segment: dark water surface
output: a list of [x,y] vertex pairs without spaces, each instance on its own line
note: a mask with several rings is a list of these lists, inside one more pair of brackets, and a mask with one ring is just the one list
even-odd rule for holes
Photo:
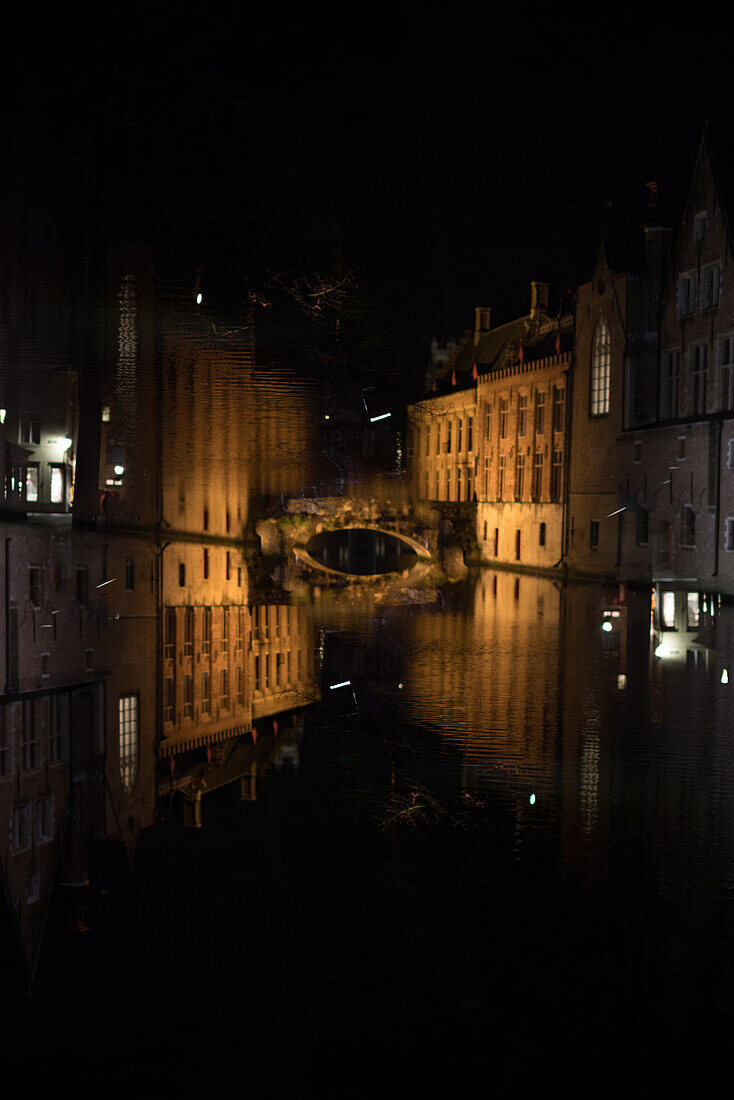
[[[383,606],[376,591],[297,589],[316,625],[323,700],[309,708],[252,799],[242,800],[240,783],[225,785],[205,801],[201,830],[184,829],[174,801],[160,798],[160,820],[140,835],[132,872],[101,857],[96,890],[88,896],[89,932],[70,935],[61,901],[51,911],[33,999],[25,1004],[8,962],[4,1028],[6,1059],[49,1083],[70,1072],[103,1094],[273,1094],[327,1087],[365,1095],[435,1094],[471,1087],[503,1096],[559,1088],[571,1094],[663,1095],[689,1079],[709,1091],[728,1046],[733,1021],[734,759],[730,672],[734,667],[734,611],[711,598],[697,631],[660,632],[651,614],[652,594],[486,571],[462,584],[442,589],[435,602]],[[348,681],[349,706],[330,685]]]

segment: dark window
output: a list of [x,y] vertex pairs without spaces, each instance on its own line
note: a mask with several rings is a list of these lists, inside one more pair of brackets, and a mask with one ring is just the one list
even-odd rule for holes
[[202,649],[202,653],[209,654],[211,645],[211,631],[212,613],[210,608],[205,608],[203,618]]
[[523,437],[526,433],[528,400],[527,394],[520,394],[518,401],[518,435]]
[[515,557],[518,562],[521,558],[521,530],[517,528],[516,532],[515,543]]
[[124,445],[120,442],[111,437],[107,437],[106,460],[108,465],[117,465],[124,466]]
[[88,595],[88,572],[86,567],[77,567],[76,574],[76,594],[77,602],[82,606],[86,606]]
[[192,656],[194,639],[195,614],[193,608],[187,608],[185,613],[184,628],[184,656]]
[[534,458],[532,492],[532,499],[536,502],[540,501],[542,492],[543,463],[544,457],[542,451],[536,451]]
[[689,547],[695,547],[695,514],[690,504],[683,507],[682,518],[682,524],[681,537],[682,545]]
[[40,421],[34,416],[21,415],[20,420],[20,428],[19,439],[20,443],[35,445],[40,444]]
[[209,553],[208,548],[204,548],[203,553],[203,573],[204,579],[208,579],[209,575]]
[[590,520],[590,547],[594,548],[598,547],[599,541],[599,522],[595,520]]
[[539,545],[542,547],[546,545],[546,526],[545,522],[541,522],[539,529]]
[[186,573],[185,567],[185,563],[179,563],[178,582],[180,587],[184,587],[186,582],[185,572]]
[[175,682],[173,676],[165,678],[164,689],[164,722],[173,722],[175,719]]
[[535,430],[537,434],[544,434],[545,405],[545,393],[539,393],[536,394],[535,415]]
[[563,431],[564,425],[564,389],[561,387],[554,387],[553,425],[554,432],[559,432]]
[[640,507],[637,514],[637,523],[636,540],[638,545],[647,545],[649,537],[649,515],[648,510],[644,507]]
[[29,598],[33,607],[40,608],[42,603],[42,568],[37,566],[31,566],[29,569]]
[[134,562],[128,561],[125,568],[125,586],[126,590],[130,591],[134,590],[135,584],[135,571]]

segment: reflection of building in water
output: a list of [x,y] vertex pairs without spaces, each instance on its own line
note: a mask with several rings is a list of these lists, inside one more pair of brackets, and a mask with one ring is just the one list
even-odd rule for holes
[[0,187],[0,223],[3,245],[0,257],[0,283],[3,287],[0,332],[0,507],[9,512],[65,512],[69,510],[72,482],[74,435],[72,368],[75,359],[74,332],[75,310],[69,300],[69,284],[81,289],[69,252],[70,228],[61,226],[50,185],[44,178],[47,165],[44,158],[16,148],[10,153],[4,151]]
[[226,739],[249,731],[251,727],[251,679],[249,666],[250,613],[248,607],[248,584],[247,569],[239,548],[234,542],[210,542],[180,541],[167,543],[160,552],[162,604],[160,625],[162,640],[161,675],[162,705],[162,737],[159,748],[160,755],[176,754],[199,745]]
[[120,538],[110,543],[92,533],[72,533],[67,525],[6,525],[4,551],[5,596],[0,647],[5,687],[0,699],[0,817],[9,823],[2,853],[6,885],[30,965],[34,965],[46,908],[59,871],[72,884],[86,882],[89,842],[99,838],[121,838],[131,855],[139,830],[152,822],[154,813],[155,719],[155,608],[152,588],[156,558],[151,547],[140,540]]
[[253,684],[252,713],[253,721],[276,714],[280,711],[301,706],[318,698],[319,693],[315,672],[315,633],[312,621],[304,606],[272,604],[252,607],[252,680]]
[[170,800],[179,796],[182,800],[184,824],[198,829],[203,825],[202,804],[206,797],[227,788],[235,788],[241,801],[254,801],[257,797],[257,780],[265,775],[271,767],[282,767],[285,763],[297,769],[299,760],[299,746],[303,733],[303,713],[292,713],[254,740],[238,738],[228,740],[211,747],[204,760],[191,756],[180,770],[159,779],[158,790],[160,798]]

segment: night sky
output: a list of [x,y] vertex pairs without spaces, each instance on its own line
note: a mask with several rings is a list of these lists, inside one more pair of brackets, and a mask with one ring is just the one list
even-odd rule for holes
[[225,284],[230,273],[324,266],[336,239],[340,261],[363,293],[378,296],[386,326],[422,354],[433,331],[442,338],[472,325],[474,305],[526,309],[529,280],[546,277],[560,294],[590,277],[600,240],[643,220],[647,180],[660,179],[677,211],[693,163],[703,119],[710,116],[726,135],[730,89],[727,28],[674,11],[663,16],[640,5],[585,6],[399,3],[388,7],[304,7],[296,18],[292,6],[269,5],[252,16],[241,6],[100,10],[90,19],[18,30],[6,43],[5,146],[30,138],[66,146],[88,133],[98,153],[98,185],[108,195],[125,193],[134,207],[143,207],[180,277],[201,267]]

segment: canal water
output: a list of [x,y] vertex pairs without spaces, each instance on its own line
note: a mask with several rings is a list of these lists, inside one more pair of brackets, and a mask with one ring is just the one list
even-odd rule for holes
[[705,593],[574,583],[488,570],[420,597],[368,586],[312,586],[293,580],[290,596],[314,621],[322,700],[304,708],[251,797],[243,798],[241,781],[223,786],[205,801],[200,829],[186,828],[173,798],[160,797],[158,821],[140,835],[132,869],[101,852],[84,935],[70,935],[62,902],[50,911],[33,998],[22,999],[8,950],[3,1024],[5,1057],[48,1085],[72,1070],[109,1096],[167,1090],[183,1095],[272,1094],[326,1088],[367,1095],[433,1095],[466,1087],[504,1096],[560,1088],[567,1094],[657,1096],[689,1079],[707,1087],[729,1042],[734,1008],[734,755],[731,693],[734,687],[734,608]]

